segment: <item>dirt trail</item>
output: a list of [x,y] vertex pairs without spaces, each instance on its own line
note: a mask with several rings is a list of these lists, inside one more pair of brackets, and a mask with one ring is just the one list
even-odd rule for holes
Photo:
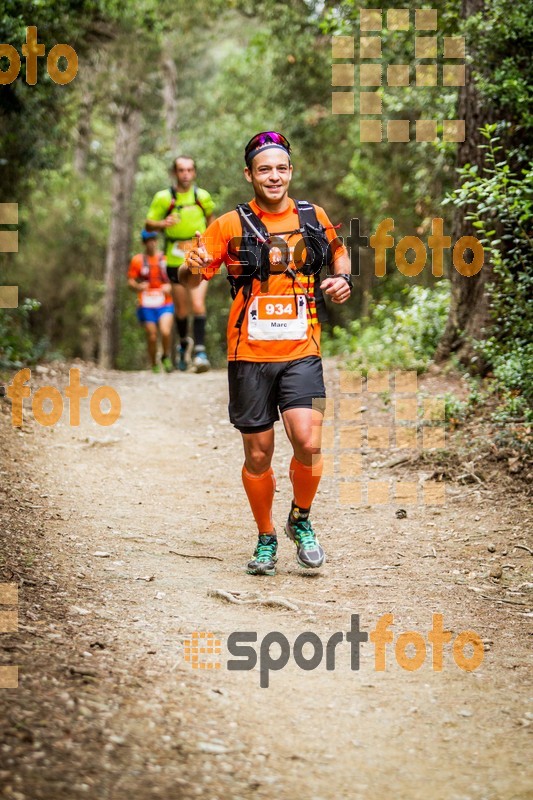
[[[445,506],[406,506],[408,518],[396,519],[397,505],[351,507],[339,504],[335,479],[323,478],[313,517],[329,559],[320,575],[301,574],[290,543],[283,536],[277,577],[260,579],[246,575],[243,568],[253,549],[254,529],[239,478],[242,460],[239,437],[227,420],[226,374],[221,370],[198,376],[103,373],[83,368],[82,379],[92,390],[106,382],[121,393],[122,418],[110,428],[98,427],[85,413],[80,428],[69,428],[67,413],[56,427],[44,429],[29,418],[22,433],[10,429],[6,406],[0,423],[9,456],[2,463],[4,532],[19,530],[27,552],[35,548],[34,581],[23,581],[32,564],[9,571],[9,558],[2,561],[4,579],[20,582],[20,633],[2,635],[2,663],[20,663],[20,689],[0,691],[3,745],[0,751],[0,796],[15,800],[165,798],[325,800],[394,797],[398,800],[522,800],[533,797],[531,759],[532,712],[526,637],[531,631],[531,554],[515,544],[528,544],[526,502],[493,482],[449,487]],[[325,643],[335,631],[349,631],[351,614],[360,614],[361,629],[369,632],[384,613],[393,612],[395,641],[401,631],[429,632],[436,611],[454,635],[472,629],[485,641],[484,663],[473,673],[459,669],[447,644],[442,672],[432,671],[430,645],[422,668],[409,673],[396,663],[394,644],[387,645],[385,672],[374,671],[374,645],[362,644],[360,670],[350,670],[350,647],[345,641],[337,647],[336,670],[302,671],[291,658],[284,670],[271,672],[269,688],[259,688],[259,670],[227,671],[227,636],[234,631],[257,632],[256,652],[266,633],[279,630],[291,643],[303,631],[315,631]],[[211,632],[222,641],[221,669],[193,670],[184,657],[184,642],[194,631]],[[280,535],[290,501],[289,446],[277,425],[275,517]],[[380,479],[418,480],[418,472],[408,465],[388,466],[399,454],[385,449],[364,455],[363,474]],[[365,418],[378,426],[385,417],[378,395],[369,399]],[[425,387],[430,392],[448,390],[443,378],[429,377]],[[328,363],[328,387],[338,392],[336,368]],[[231,603],[210,593],[217,589],[247,603]],[[502,567],[502,578],[490,578],[491,569]],[[65,375],[45,380],[65,386]],[[260,603],[274,595],[282,605]]]

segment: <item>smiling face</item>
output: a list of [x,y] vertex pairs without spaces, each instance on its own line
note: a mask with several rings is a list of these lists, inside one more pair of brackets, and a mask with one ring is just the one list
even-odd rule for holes
[[282,210],[287,200],[288,189],[292,175],[292,168],[288,154],[278,148],[269,148],[254,157],[250,168],[245,168],[244,172],[247,180],[252,184],[258,205],[267,209]]

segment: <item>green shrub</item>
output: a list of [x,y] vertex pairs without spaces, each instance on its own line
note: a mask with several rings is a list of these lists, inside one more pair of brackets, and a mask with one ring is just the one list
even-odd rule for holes
[[37,340],[32,333],[30,325],[30,319],[32,312],[39,309],[40,303],[33,299],[26,298],[16,309],[0,309],[0,368],[20,368],[28,364],[33,364],[42,357],[47,347],[47,341],[43,338]]
[[369,319],[351,321],[347,329],[336,326],[330,335],[324,337],[323,351],[325,355],[344,355],[348,357],[348,365],[366,373],[370,370],[385,370],[393,368],[424,371],[433,355],[444,328],[448,312],[450,290],[448,281],[442,280],[433,288],[414,286],[406,287],[402,292],[402,301],[385,301],[372,305]]
[[499,421],[519,420],[528,422],[533,420],[533,315],[531,305],[533,294],[533,227],[533,167],[511,167],[511,157],[516,165],[525,160],[520,154],[504,155],[496,125],[488,125],[481,131],[488,144],[483,146],[486,151],[486,165],[481,175],[475,166],[466,165],[460,172],[463,184],[448,198],[451,203],[466,210],[466,217],[478,231],[478,236],[486,251],[487,259],[494,266],[494,277],[487,286],[492,323],[488,338],[477,342],[476,347],[491,367],[495,380],[493,390],[499,394],[501,400],[494,417]]

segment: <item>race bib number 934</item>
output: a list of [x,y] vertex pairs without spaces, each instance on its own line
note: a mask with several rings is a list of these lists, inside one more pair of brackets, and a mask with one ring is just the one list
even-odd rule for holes
[[305,297],[301,295],[293,296],[272,296],[265,295],[255,297],[251,303],[248,313],[248,338],[251,340],[255,339],[264,340],[305,340],[307,336],[307,313]]

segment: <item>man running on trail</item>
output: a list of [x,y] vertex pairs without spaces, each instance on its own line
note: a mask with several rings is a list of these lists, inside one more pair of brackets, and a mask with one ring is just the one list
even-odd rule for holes
[[[316,570],[326,559],[308,517],[322,474],[320,439],[324,403],[325,391],[320,353],[320,323],[324,318],[323,290],[335,303],[344,303],[351,294],[350,261],[323,209],[287,196],[292,173],[289,141],[277,132],[266,132],[255,135],[246,145],[244,174],[254,191],[254,200],[218,218],[197,241],[179,272],[180,283],[194,286],[213,277],[223,261],[226,265],[234,299],[228,317],[229,418],[242,435],[245,458],[241,476],[258,529],[258,543],[246,570],[252,575],[275,574],[277,538],[272,518],[275,479],[271,464],[274,448],[274,422],[281,416],[294,452],[289,471],[293,489],[293,502],[284,531],[295,544],[298,564]],[[319,283],[319,270],[327,261],[333,274]]]
[[[176,325],[179,342],[177,349],[177,367],[184,372],[188,367],[193,348],[192,364],[196,372],[204,372],[210,369],[210,365],[205,348],[206,304],[207,283],[204,282],[188,291],[182,286],[178,285],[177,270],[183,262],[187,251],[191,245],[196,231],[204,232],[213,219],[214,202],[208,192],[195,186],[196,173],[194,160],[187,156],[179,156],[172,163],[173,185],[168,189],[158,192],[154,197],[148,212],[145,224],[146,230],[164,232],[168,275],[172,285],[172,292],[175,308]],[[192,307],[193,321],[193,340],[187,335],[189,306],[189,298]]]
[[139,253],[132,258],[128,272],[128,286],[138,293],[138,302],[137,315],[146,332],[149,358],[153,372],[161,372],[161,366],[157,362],[157,350],[158,328],[161,335],[163,353],[161,363],[166,372],[172,372],[173,366],[170,351],[174,308],[171,296],[171,287],[168,279],[164,255],[157,248],[157,233],[143,230],[141,236],[144,246],[144,253]]

